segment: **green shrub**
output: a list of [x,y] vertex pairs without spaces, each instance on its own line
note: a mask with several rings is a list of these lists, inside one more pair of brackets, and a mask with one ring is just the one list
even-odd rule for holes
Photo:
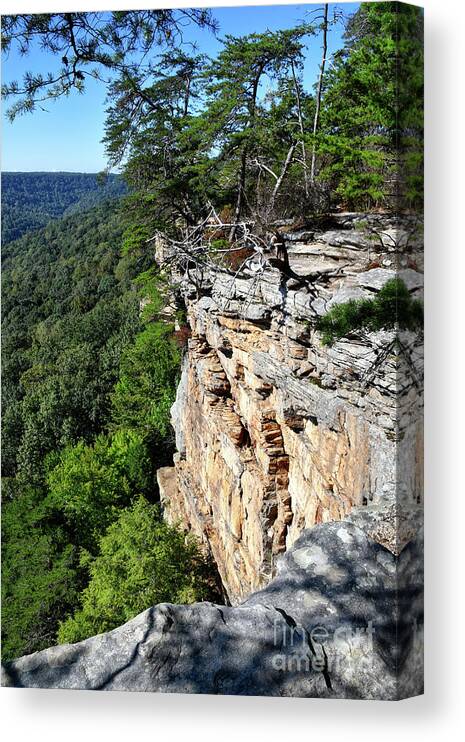
[[327,314],[320,318],[317,323],[317,328],[322,334],[322,342],[326,345],[331,345],[337,340],[356,330],[374,331],[392,329],[415,330],[423,324],[423,306],[421,301],[412,298],[404,282],[398,277],[387,281],[374,299],[352,300],[334,305]]

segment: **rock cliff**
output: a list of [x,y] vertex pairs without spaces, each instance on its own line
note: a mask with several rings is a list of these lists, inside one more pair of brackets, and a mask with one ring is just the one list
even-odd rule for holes
[[[388,279],[400,274],[413,296],[421,294],[422,278],[421,234],[415,221],[378,215],[340,214],[310,229],[282,227],[292,271],[288,277],[263,255],[246,260],[239,273],[223,268],[179,275],[180,291],[186,304],[190,334],[177,399],[172,411],[178,451],[173,468],[160,469],[158,479],[166,517],[197,533],[211,551],[232,604],[266,584],[274,574],[277,556],[291,547],[303,530],[316,524],[339,520],[356,508],[369,508],[373,537],[397,554],[414,532],[422,489],[421,426],[421,344],[414,333],[405,333],[397,342],[393,331],[350,335],[326,348],[315,329],[315,319],[337,303],[353,298],[373,297]],[[163,245],[158,245],[158,260],[163,261]]]

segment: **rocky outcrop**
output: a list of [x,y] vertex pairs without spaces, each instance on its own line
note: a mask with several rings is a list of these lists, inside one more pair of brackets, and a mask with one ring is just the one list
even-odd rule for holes
[[400,339],[390,332],[350,334],[330,347],[322,345],[314,320],[335,304],[352,298],[373,297],[388,279],[400,274],[414,297],[422,293],[421,233],[415,221],[378,215],[340,214],[314,228],[295,231],[283,227],[292,274],[286,275],[263,255],[248,259],[239,274],[225,268],[197,272],[191,270],[179,278],[191,332],[173,416],[178,451],[173,468],[160,470],[158,479],[166,517],[197,533],[214,558],[232,604],[267,584],[275,573],[277,556],[292,547],[303,531],[318,524],[344,519],[354,508],[369,508],[372,536],[397,555],[416,532],[422,491],[421,344],[415,333],[404,333]]
[[152,607],[119,628],[73,645],[57,646],[14,661],[3,669],[2,684],[19,687],[66,688],[192,693],[384,699],[393,700],[422,692],[422,608],[421,541],[410,542],[398,557],[368,537],[363,528],[344,522],[318,525],[302,533],[293,546],[278,562],[278,574],[266,587],[235,608],[204,603],[185,606],[164,604]]

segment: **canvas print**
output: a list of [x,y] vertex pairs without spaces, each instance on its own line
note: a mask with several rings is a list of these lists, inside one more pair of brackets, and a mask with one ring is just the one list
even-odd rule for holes
[[52,13],[2,16],[3,169],[2,174],[3,443],[2,452],[2,685],[12,687],[398,700],[423,693],[422,405],[423,279],[423,13],[420,7],[394,1]]

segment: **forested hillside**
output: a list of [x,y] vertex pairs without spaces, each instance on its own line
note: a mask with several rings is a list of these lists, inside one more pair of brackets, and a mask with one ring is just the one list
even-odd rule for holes
[[57,173],[43,172],[3,172],[1,177],[2,191],[1,201],[2,209],[2,245],[20,237],[27,232],[43,227],[52,219],[65,215],[85,210],[104,200],[122,195],[126,190],[124,181],[116,175],[108,175],[102,183],[96,174],[64,172]]
[[[148,264],[148,255],[140,252],[121,256],[123,225],[121,205],[113,202],[54,222],[5,246],[3,257],[3,520],[3,589],[2,612],[3,650],[5,658],[32,651],[55,642],[59,623],[83,605],[81,611],[63,631],[62,636],[76,638],[110,627],[133,615],[133,605],[171,597],[178,592],[185,599],[203,594],[204,564],[193,541],[186,545],[181,535],[159,522],[154,500],[153,466],[163,463],[170,445],[165,417],[173,398],[180,351],[169,326],[152,321],[147,327],[139,316],[139,296],[133,280]],[[94,596],[102,569],[107,577],[118,574],[111,595],[106,588],[100,596],[110,603],[103,608]],[[161,569],[161,578],[155,586],[133,573],[151,560]],[[130,542],[119,542],[119,531],[109,528],[117,521],[132,534]],[[82,593],[92,574],[89,597]],[[175,574],[165,568],[168,560]],[[164,550],[157,561],[156,549]],[[121,569],[128,571],[124,581]]]

